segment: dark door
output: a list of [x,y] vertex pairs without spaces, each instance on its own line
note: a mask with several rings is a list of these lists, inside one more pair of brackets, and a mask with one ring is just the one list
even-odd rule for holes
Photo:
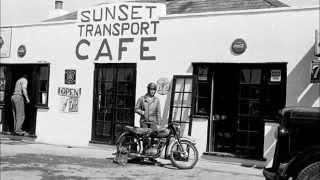
[[261,159],[263,158],[264,137],[264,127],[265,121],[270,119],[275,121],[279,110],[285,106],[286,98],[286,63],[268,63],[264,64],[241,64],[239,74],[238,109],[237,114],[236,135],[237,133],[236,144],[236,153],[241,156],[250,158]]
[[254,67],[242,67],[240,70],[240,76],[238,106],[238,114],[237,118],[236,131],[237,135],[236,146],[237,153],[241,156],[262,157],[263,150],[264,134],[263,103],[263,92],[264,88],[263,81],[263,73],[262,68]]
[[226,64],[214,64],[210,66],[210,70],[215,74],[212,77],[212,89],[211,93],[212,109],[210,115],[209,128],[209,151],[228,153],[234,154],[240,157],[252,158],[257,159],[262,159],[263,155],[264,137],[264,126],[265,120],[275,120],[279,110],[285,106],[286,98],[286,63],[237,64]]
[[27,64],[22,65],[1,65],[5,71],[5,88],[3,106],[2,105],[3,111],[2,117],[3,125],[3,132],[7,133],[11,133],[14,131],[13,122],[12,106],[11,101],[11,96],[14,90],[15,86],[15,82],[20,78],[22,74],[28,74],[28,84],[27,91],[30,99],[30,103],[25,105],[25,120],[23,124],[22,129],[26,131],[32,135],[35,135],[36,115],[35,99],[36,95],[36,87],[35,89],[36,83],[36,79],[33,65]]
[[120,134],[122,130],[125,125],[134,125],[134,115],[135,95],[136,73],[136,64],[96,64],[95,68],[94,97],[93,125],[92,136],[92,142],[101,143],[114,144],[116,137]]

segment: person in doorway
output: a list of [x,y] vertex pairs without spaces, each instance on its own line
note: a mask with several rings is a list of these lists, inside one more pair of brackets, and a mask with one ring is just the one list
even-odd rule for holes
[[[155,96],[156,91],[158,86],[154,83],[152,82],[147,85],[147,93],[139,98],[135,106],[135,112],[140,115],[140,127],[145,128],[150,128],[154,130],[159,128],[161,124],[161,117],[160,102],[159,98]],[[156,159],[152,158],[148,159],[153,163],[157,163]],[[144,152],[146,149],[146,144],[151,143],[147,141],[146,141],[142,144],[144,144]]]
[[152,82],[147,85],[147,93],[139,98],[135,106],[135,112],[140,115],[140,127],[145,128],[157,129],[161,124],[161,117],[160,102],[159,98],[155,96],[155,95],[157,89],[157,85]]
[[13,94],[11,98],[12,105],[12,109],[14,121],[14,133],[18,135],[27,135],[28,133],[22,130],[22,126],[24,122],[25,118],[25,102],[27,103],[31,102],[30,101],[27,91],[28,79],[27,81],[28,77],[26,74],[24,74],[16,81],[15,88]]

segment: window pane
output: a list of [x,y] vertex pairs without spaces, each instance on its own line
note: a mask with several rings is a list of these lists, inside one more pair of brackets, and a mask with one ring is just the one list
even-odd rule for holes
[[185,81],[185,85],[184,92],[192,92],[192,79],[190,78],[186,78]]
[[1,66],[0,69],[0,101],[4,101],[5,93],[5,86],[6,82],[5,79],[4,66]]
[[175,121],[180,121],[181,117],[181,108],[173,108],[172,116],[172,120]]
[[133,79],[133,72],[129,69],[123,68],[119,68],[118,70],[117,77],[118,81],[132,81]]
[[260,84],[261,80],[261,70],[259,69],[253,69],[251,75],[251,84]]
[[188,135],[189,127],[189,123],[181,123],[180,130],[180,135],[183,136],[187,136]]
[[240,82],[243,83],[250,83],[250,70],[248,69],[242,69],[241,71],[240,78]]
[[40,80],[40,91],[47,91],[47,82],[49,81],[45,80]]
[[207,98],[199,98],[197,103],[197,107],[196,109],[198,113],[202,113],[202,114],[206,113],[205,114],[209,112],[209,106],[210,108],[209,99]]
[[132,90],[129,88],[133,87],[128,84],[130,83],[124,82],[119,82],[118,81],[117,86],[118,93],[122,93],[127,94],[131,93]]
[[209,83],[199,83],[199,85],[198,96],[203,97],[208,97],[210,96],[210,92]]
[[41,68],[40,66],[40,75],[39,79],[42,80],[48,80],[49,74],[48,70],[49,72],[49,68],[47,67],[42,66]]
[[182,99],[183,93],[175,93],[174,95],[174,99],[173,106],[182,106]]
[[257,99],[261,97],[261,93],[262,93],[260,88],[258,87],[251,87],[250,96],[250,98],[255,99]]
[[99,77],[101,77],[101,80],[112,81],[113,79],[113,70],[109,68],[99,68]]
[[184,83],[184,79],[179,78],[177,79],[176,80],[175,92],[183,92],[184,88],[183,90],[184,86],[183,87]]
[[1,79],[5,78],[4,71],[4,66],[0,66],[0,79]]
[[190,93],[184,93],[183,98],[183,102],[182,106],[185,107],[191,107],[192,94]]
[[190,108],[182,108],[182,117],[181,121],[184,122],[189,122],[190,120]]

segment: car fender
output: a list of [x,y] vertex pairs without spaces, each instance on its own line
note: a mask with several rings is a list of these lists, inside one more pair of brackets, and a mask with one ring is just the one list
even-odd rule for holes
[[314,163],[312,162],[320,161],[320,146],[313,146],[297,154],[292,158],[291,159],[283,170],[281,174],[282,177],[287,177],[297,175],[301,169],[309,164]]

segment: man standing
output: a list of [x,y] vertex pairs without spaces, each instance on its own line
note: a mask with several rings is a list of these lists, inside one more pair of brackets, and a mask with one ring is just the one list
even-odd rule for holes
[[[154,129],[152,130],[158,129],[161,124],[161,118],[160,101],[158,97],[154,96],[156,92],[158,86],[154,83],[152,82],[147,85],[147,93],[143,96],[140,97],[137,101],[135,108],[135,112],[141,116],[140,121],[140,127],[145,128],[149,128]],[[157,161],[153,158],[149,158],[150,162],[156,163]],[[146,144],[150,143],[151,142],[144,141],[144,150],[145,152]]]
[[157,89],[157,85],[152,82],[148,84],[147,89],[147,93],[143,96],[140,97],[137,101],[135,108],[135,112],[141,116],[140,121],[140,127],[147,128],[157,129],[161,124],[161,117],[160,102],[159,98],[155,96],[156,91]]
[[26,132],[21,129],[25,119],[25,109],[24,96],[27,104],[28,103],[30,102],[27,91],[28,77],[26,74],[23,74],[21,78],[16,81],[15,88],[13,94],[11,98],[13,115],[14,119],[14,130],[15,134],[22,135],[28,134]]

